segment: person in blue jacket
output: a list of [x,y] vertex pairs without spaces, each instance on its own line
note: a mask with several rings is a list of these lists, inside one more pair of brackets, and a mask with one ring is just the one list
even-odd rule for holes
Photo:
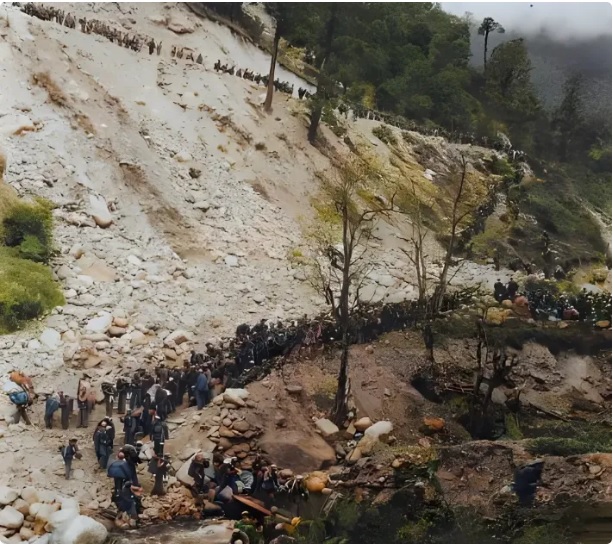
[[209,386],[208,381],[203,369],[201,368],[198,372],[198,376],[196,382],[195,388],[197,407],[200,411],[204,406],[208,404],[209,390]]

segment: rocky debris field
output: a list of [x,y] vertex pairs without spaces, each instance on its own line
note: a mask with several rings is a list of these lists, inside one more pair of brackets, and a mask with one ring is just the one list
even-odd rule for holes
[[80,514],[79,502],[72,498],[63,497],[53,492],[36,489],[30,486],[20,489],[16,489],[0,485],[0,543],[5,544],[17,544],[23,542],[28,542],[34,544],[47,544],[51,542],[59,544],[74,544],[78,542],[87,542],[91,544],[102,544],[107,538],[107,530],[104,525],[89,517]]

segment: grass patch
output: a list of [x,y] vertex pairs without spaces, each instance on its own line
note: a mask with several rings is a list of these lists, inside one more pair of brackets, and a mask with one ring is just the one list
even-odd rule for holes
[[389,145],[397,145],[397,140],[392,129],[386,125],[382,124],[377,127],[374,127],[372,130],[373,135],[375,136],[385,143]]
[[260,183],[260,182],[256,181],[251,183],[251,186],[254,191],[255,192],[259,195],[266,200],[270,202],[271,198],[265,187]]
[[587,432],[574,438],[552,437],[542,437],[530,440],[526,449],[531,453],[535,455],[551,455],[564,457],[574,455],[578,455],[590,453],[611,452],[611,435],[600,436]]
[[523,434],[520,427],[516,414],[508,413],[505,416],[505,423],[506,435],[509,439],[514,440],[519,440],[523,439]]
[[52,203],[40,198],[31,203],[16,200],[4,210],[0,230],[2,241],[7,247],[16,248],[20,257],[34,261],[47,263],[52,254],[53,250],[52,236],[53,230]]
[[54,307],[64,303],[64,298],[62,293],[52,276],[50,269],[42,264],[19,258],[11,248],[0,248],[0,332],[4,333],[16,330],[23,327],[28,320],[39,318]]

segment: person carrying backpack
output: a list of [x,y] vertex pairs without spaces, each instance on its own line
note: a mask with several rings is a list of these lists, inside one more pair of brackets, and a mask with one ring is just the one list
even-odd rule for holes
[[74,458],[81,459],[81,454],[78,447],[76,438],[71,438],[67,446],[60,448],[65,467],[65,479],[69,481],[71,470],[72,462]]

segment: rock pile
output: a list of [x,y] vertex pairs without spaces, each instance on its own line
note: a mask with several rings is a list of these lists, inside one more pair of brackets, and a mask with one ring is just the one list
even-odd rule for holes
[[107,530],[102,524],[89,517],[80,514],[79,503],[74,499],[61,497],[52,492],[46,491],[38,491],[32,487],[25,487],[19,491],[10,487],[0,486],[0,544],[17,544],[23,542],[28,542],[32,544],[47,544],[50,540],[56,544],[74,544],[78,542],[86,542],[90,544],[101,544],[107,539]]

